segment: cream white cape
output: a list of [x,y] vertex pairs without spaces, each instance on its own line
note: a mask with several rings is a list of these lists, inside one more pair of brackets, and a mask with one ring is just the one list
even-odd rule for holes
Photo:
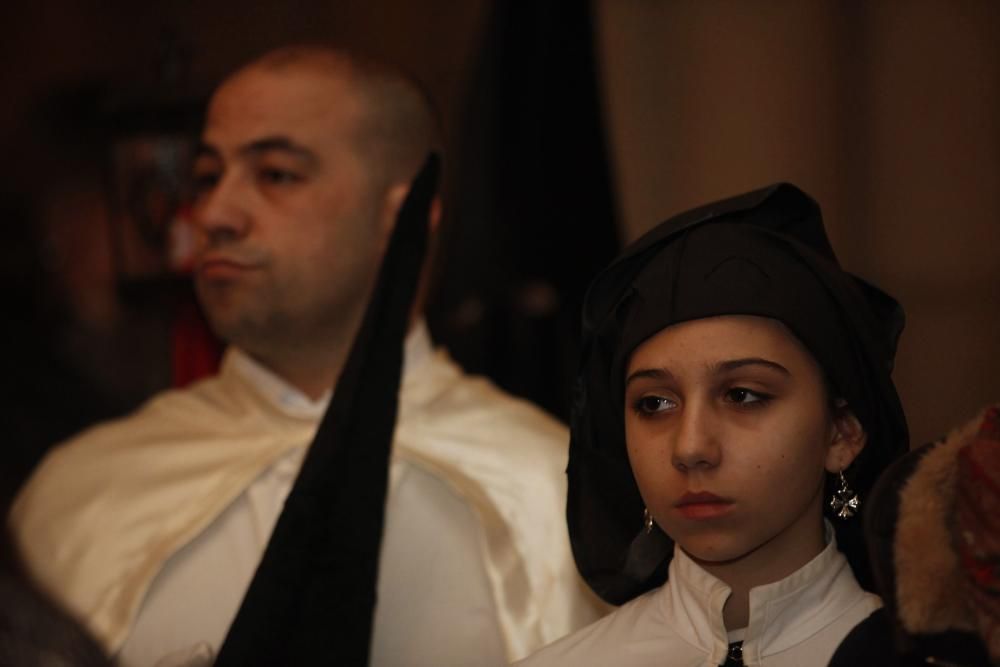
[[[291,449],[309,445],[316,428],[315,417],[297,417],[273,408],[233,367],[231,350],[219,375],[184,390],[165,392],[126,418],[96,426],[52,451],[19,495],[8,521],[24,558],[38,582],[77,617],[114,653],[123,644],[149,586],[169,557],[203,531],[260,474]],[[598,608],[576,574],[569,548],[564,518],[567,430],[535,407],[504,394],[485,380],[464,375],[441,351],[421,364],[418,372],[404,373],[393,456],[423,468],[450,486],[471,508],[480,521],[482,551],[509,657],[516,659],[596,618]]]

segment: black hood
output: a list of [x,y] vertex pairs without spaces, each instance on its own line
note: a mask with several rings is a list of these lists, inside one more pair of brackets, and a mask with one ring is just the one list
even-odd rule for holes
[[[821,366],[835,396],[845,399],[868,433],[867,445],[847,473],[852,487],[864,497],[883,468],[908,449],[907,425],[891,376],[897,341],[905,320],[900,305],[886,293],[841,269],[826,235],[817,203],[790,184],[780,184],[704,206],[666,220],[630,246],[591,284],[584,305],[581,362],[573,393],[567,520],[578,569],[598,595],[618,605],[664,582],[674,545],[659,529],[647,535],[642,529],[643,504],[629,466],[624,439],[623,371],[633,350],[647,338],[671,324],[707,317],[736,314],[764,316],[781,321],[799,338]],[[871,587],[859,517],[847,522],[834,520],[838,542],[863,586]]]

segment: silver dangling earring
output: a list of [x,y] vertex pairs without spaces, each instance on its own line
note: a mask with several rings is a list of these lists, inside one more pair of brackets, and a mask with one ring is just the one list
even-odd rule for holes
[[654,521],[652,516],[648,510],[648,508],[644,508],[643,518],[644,530],[645,534],[649,534],[652,532]]
[[849,519],[857,513],[861,504],[860,498],[849,486],[842,469],[839,474],[839,480],[838,485],[831,498],[829,504],[838,518],[845,520]]

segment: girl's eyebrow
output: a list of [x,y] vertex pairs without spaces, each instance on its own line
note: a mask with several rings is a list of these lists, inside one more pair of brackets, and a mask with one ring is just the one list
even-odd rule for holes
[[673,375],[665,368],[647,368],[634,371],[628,376],[625,382],[626,389],[632,381],[644,378],[648,378],[658,380],[665,380],[672,379]]
[[[713,374],[721,374],[749,366],[762,366],[776,371],[788,377],[792,376],[790,371],[779,363],[759,357],[747,357],[718,362],[709,366],[709,371]],[[630,373],[625,382],[626,389],[632,381],[642,379],[665,380],[671,380],[675,377],[667,368],[643,368]]]
[[731,371],[748,366],[760,365],[775,370],[786,376],[791,376],[790,371],[779,363],[767,359],[756,357],[749,357],[723,361],[713,365],[711,370],[716,373],[722,373]]

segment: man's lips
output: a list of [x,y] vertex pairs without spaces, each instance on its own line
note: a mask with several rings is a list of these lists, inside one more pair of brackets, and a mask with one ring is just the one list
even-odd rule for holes
[[196,271],[200,277],[210,280],[221,280],[235,277],[256,268],[257,264],[236,258],[221,256],[206,256],[198,261]]
[[684,518],[697,520],[714,518],[728,513],[733,508],[733,501],[708,492],[687,492],[675,503],[675,507]]

